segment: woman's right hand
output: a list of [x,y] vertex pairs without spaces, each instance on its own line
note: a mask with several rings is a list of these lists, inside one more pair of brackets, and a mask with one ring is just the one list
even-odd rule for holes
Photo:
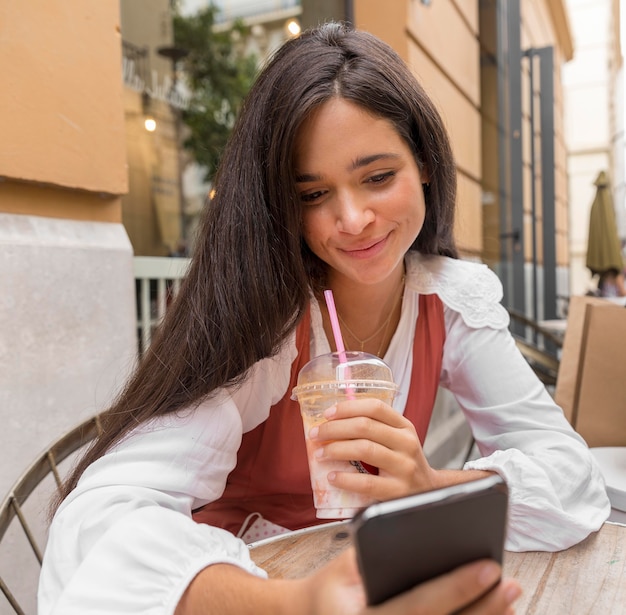
[[450,613],[460,613],[464,615],[509,615],[514,612],[512,604],[520,595],[521,590],[516,580],[504,579],[494,586],[501,574],[501,568],[493,561],[484,560],[463,566],[454,571],[422,584],[376,607],[367,607],[364,590],[358,570],[354,549],[351,548],[304,582],[308,584],[313,606],[308,612],[317,615],[444,615]]
[[202,570],[190,584],[176,608],[175,615],[239,615],[250,613],[261,615],[441,615],[458,612],[464,615],[509,615],[514,612],[511,604],[520,595],[520,588],[516,581],[507,579],[495,585],[500,577],[501,569],[495,562],[484,560],[461,567],[452,572],[420,585],[376,607],[368,607],[356,560],[355,549],[352,547],[309,577],[296,580],[274,579],[261,579],[232,564],[213,564]]

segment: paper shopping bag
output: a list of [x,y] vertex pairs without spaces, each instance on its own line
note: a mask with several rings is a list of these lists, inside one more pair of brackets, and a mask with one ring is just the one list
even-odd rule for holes
[[583,437],[590,446],[626,446],[626,308],[602,299],[590,297],[571,297],[567,323],[554,399],[563,409],[566,416],[572,425]]

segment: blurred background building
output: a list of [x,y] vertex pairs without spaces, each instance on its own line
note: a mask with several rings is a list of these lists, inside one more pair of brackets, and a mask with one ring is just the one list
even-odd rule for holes
[[[81,419],[102,409],[119,389],[137,354],[136,258],[165,257],[192,251],[195,225],[211,187],[202,169],[181,146],[189,133],[182,119],[191,99],[182,68],[186,52],[174,42],[172,0],[33,0],[0,3],[0,56],[4,70],[0,101],[0,416],[4,428],[0,458],[0,493],[4,493],[35,454]],[[458,216],[455,232],[463,257],[485,262],[498,273],[505,288],[504,305],[538,320],[564,316],[569,295],[585,293],[593,283],[584,265],[588,225],[597,174],[605,170],[611,181],[621,239],[626,240],[623,75],[620,0],[215,0],[217,30],[226,32],[239,19],[249,32],[240,45],[260,63],[288,37],[328,19],[345,20],[386,40],[408,63],[437,104],[449,130],[458,167]],[[206,0],[180,0],[178,8],[183,17],[207,6]]]
[[[459,217],[456,232],[464,257],[480,259],[495,269],[505,284],[505,304],[538,320],[565,315],[568,295],[585,293],[594,284],[584,265],[589,210],[593,197],[593,178],[604,169],[612,180],[621,237],[626,240],[623,139],[623,90],[619,0],[546,0],[542,2],[485,0],[465,2],[450,0],[397,0],[388,6],[372,0],[217,0],[216,29],[227,30],[239,18],[249,29],[244,48],[261,62],[290,35],[329,19],[346,20],[387,40],[409,63],[436,100],[452,135],[459,172]],[[189,101],[181,83],[172,97],[172,78],[181,68],[157,50],[174,48],[170,0],[124,0],[120,1],[124,59],[124,90],[129,191],[123,198],[123,221],[136,255],[175,255],[192,245],[195,224],[210,188],[191,156],[179,147],[185,136],[179,118]],[[180,0],[178,10],[187,17],[208,6],[209,0]],[[156,120],[156,130],[148,133],[143,122],[149,116]]]
[[600,171],[607,171],[610,181],[620,238],[626,243],[625,173],[623,48],[621,41],[625,31],[621,25],[625,19],[618,0],[567,0],[568,15],[575,44],[574,58],[563,66],[563,102],[565,114],[565,142],[568,163],[569,243],[570,295],[581,295],[593,288],[598,280],[593,280],[585,265],[589,225],[589,215],[596,188],[594,182]]
[[126,136],[125,140],[129,187],[122,199],[122,221],[132,243],[135,255],[152,256],[164,256],[176,253],[184,241],[185,222],[192,215],[182,193],[182,175],[185,163],[185,154],[182,146],[182,126],[179,113],[188,106],[188,96],[178,84],[178,74],[184,51],[175,48],[170,0],[127,0],[120,2],[123,63],[124,105]]

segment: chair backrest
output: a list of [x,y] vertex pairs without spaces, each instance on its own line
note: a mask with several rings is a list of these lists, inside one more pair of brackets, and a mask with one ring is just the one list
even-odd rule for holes
[[[95,438],[101,432],[100,415],[88,419],[59,438],[30,465],[12,487],[0,505],[0,548],[8,531],[16,529],[24,535],[37,563],[40,567],[42,560],[43,548],[37,538],[33,527],[35,520],[30,521],[24,507],[25,503],[46,478],[52,476],[57,489],[62,485],[62,478],[59,466],[63,461]],[[16,615],[27,615],[23,602],[10,590],[8,582],[0,569],[0,588]]]
[[626,309],[620,305],[605,299],[583,296],[571,297],[559,376],[556,388],[555,398],[574,428],[586,441],[590,447],[626,447],[626,393],[624,384],[626,372]]

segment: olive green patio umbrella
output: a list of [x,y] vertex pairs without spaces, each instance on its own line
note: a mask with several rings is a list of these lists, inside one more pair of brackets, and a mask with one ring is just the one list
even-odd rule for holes
[[620,240],[618,234],[609,180],[605,172],[601,171],[594,183],[597,187],[596,195],[590,211],[589,229],[586,260],[586,267],[595,275],[613,269],[621,273],[624,266],[621,251]]

